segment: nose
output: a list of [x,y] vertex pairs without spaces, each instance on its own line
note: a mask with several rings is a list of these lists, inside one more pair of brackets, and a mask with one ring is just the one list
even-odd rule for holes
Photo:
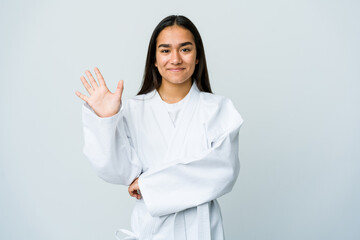
[[182,62],[182,60],[180,55],[178,51],[173,51],[171,57],[171,63],[177,65],[177,64],[181,64]]

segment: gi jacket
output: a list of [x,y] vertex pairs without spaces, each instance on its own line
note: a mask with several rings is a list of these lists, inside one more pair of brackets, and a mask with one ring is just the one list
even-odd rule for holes
[[132,231],[121,230],[129,235],[128,239],[176,240],[180,239],[197,240],[224,239],[221,213],[217,198],[231,191],[238,176],[240,167],[238,155],[238,134],[243,121],[229,98],[199,91],[194,81],[189,92],[186,96],[187,100],[180,113],[177,126],[174,125],[163,103],[157,90],[122,101],[121,110],[114,116],[107,118],[101,118],[97,116],[87,103],[83,104],[83,119],[85,143],[84,148],[84,153],[90,161],[99,177],[111,183],[129,186],[135,178],[139,177],[138,183],[143,199],[137,200],[131,218]]

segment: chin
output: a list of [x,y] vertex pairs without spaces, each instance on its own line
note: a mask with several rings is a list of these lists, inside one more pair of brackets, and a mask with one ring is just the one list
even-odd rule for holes
[[189,78],[185,80],[183,79],[178,79],[166,80],[169,82],[173,84],[183,84],[189,81],[191,82],[191,78]]

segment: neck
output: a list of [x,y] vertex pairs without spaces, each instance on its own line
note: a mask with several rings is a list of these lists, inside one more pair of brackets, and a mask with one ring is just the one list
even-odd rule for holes
[[191,88],[192,84],[191,78],[183,83],[179,84],[173,84],[167,81],[163,80],[161,86],[159,87],[158,92],[163,101],[167,103],[174,103],[178,102],[184,98],[189,92]]

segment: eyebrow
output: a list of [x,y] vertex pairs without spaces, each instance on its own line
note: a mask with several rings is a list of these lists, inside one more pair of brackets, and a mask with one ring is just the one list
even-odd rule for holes
[[[179,46],[182,47],[188,45],[194,45],[190,42],[182,42],[184,43],[180,43]],[[170,44],[161,44],[157,47],[159,48],[164,47],[164,48],[168,48],[172,45]]]

